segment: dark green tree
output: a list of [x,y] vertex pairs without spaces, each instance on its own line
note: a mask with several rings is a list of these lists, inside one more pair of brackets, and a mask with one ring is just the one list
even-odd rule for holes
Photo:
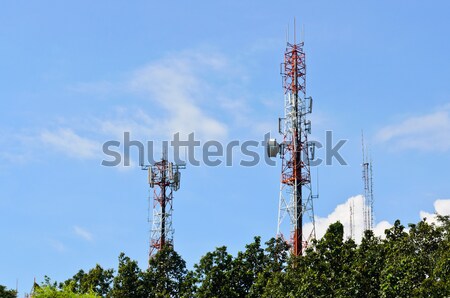
[[439,253],[439,249],[442,244],[442,229],[429,224],[425,221],[421,221],[417,225],[413,224],[409,225],[409,233],[404,232],[404,227],[397,220],[393,227],[386,232],[386,243],[387,249],[386,262],[381,274],[381,297],[437,297],[435,291],[436,282],[438,281],[435,277],[435,269],[438,265],[440,257]]
[[436,253],[437,254],[436,265],[433,271],[433,275],[434,279],[432,285],[424,285],[427,286],[434,291],[436,297],[450,297],[450,216],[443,216],[437,215],[439,226],[438,228],[442,234],[442,240]]
[[72,292],[79,293],[86,293],[93,292],[99,295],[99,296],[106,297],[109,293],[111,289],[111,284],[113,279],[113,275],[114,269],[109,269],[105,270],[98,264],[86,274],[82,269],[70,279],[67,280],[60,285],[60,288],[64,287],[69,288]]
[[232,284],[232,268],[233,258],[227,251],[226,246],[216,248],[214,252],[209,252],[204,256],[201,259],[199,263],[195,265],[195,277],[198,284],[198,289],[195,297],[206,298],[239,297]]
[[354,297],[371,297],[375,298],[380,296],[380,275],[385,265],[385,256],[386,252],[385,245],[382,244],[380,238],[374,236],[374,231],[366,230],[356,253],[356,260],[353,265],[353,273],[351,277],[353,286],[356,290],[354,292]]
[[265,268],[265,257],[264,250],[261,246],[261,237],[255,237],[253,243],[246,245],[246,250],[242,252],[238,252],[237,257],[233,260],[231,272],[231,282],[235,293],[240,297],[244,297],[248,295],[252,286],[259,274],[263,272]]
[[[269,290],[271,290],[267,293],[273,293],[273,288],[279,286],[279,282],[281,282],[283,277],[284,271],[288,262],[289,256],[289,245],[282,238],[278,237],[279,238],[272,238],[265,243],[266,247],[264,253],[262,265],[254,283],[251,287],[249,293],[249,297],[261,297]],[[272,286],[267,288],[269,281]],[[276,279],[277,282],[271,281],[271,279]]]
[[0,285],[0,297],[5,298],[16,298],[17,296],[17,292],[14,290],[9,290],[5,287],[7,286]]
[[[188,271],[184,260],[172,248],[167,247],[158,252],[149,262],[148,270],[141,271],[136,262],[127,257],[122,253],[119,257],[119,264],[116,276],[113,279],[113,269],[105,270],[98,265],[86,273],[82,270],[59,286],[47,277],[41,286],[35,286],[35,298],[56,297],[142,297],[179,297],[183,298],[198,297],[261,297],[265,298],[290,297],[450,297],[450,216],[437,216],[439,223],[429,223],[425,220],[409,225],[409,231],[397,220],[391,229],[385,231],[386,238],[382,240],[374,235],[373,231],[366,231],[359,246],[351,239],[344,240],[344,232],[342,224],[338,222],[331,225],[321,239],[312,241],[301,256],[296,257],[289,255],[289,247],[285,241],[280,238],[273,238],[266,242],[266,248],[261,247],[261,239],[258,237],[233,259],[224,246],[206,254],[194,267],[194,271]],[[14,297],[4,287],[0,287],[0,297]]]
[[115,298],[121,298],[144,297],[142,291],[143,287],[143,283],[141,278],[142,274],[140,270],[136,261],[132,260],[123,253],[121,253],[119,257],[119,263],[118,267],[117,274],[114,279],[113,283],[113,287],[111,292],[111,296]]
[[355,288],[351,281],[351,277],[353,273],[352,265],[355,260],[356,245],[353,240],[344,241],[344,231],[343,226],[339,221],[329,226],[329,227],[322,239],[313,242],[311,246],[306,250],[304,255],[291,258],[290,265],[287,269],[285,288],[289,288],[288,295],[292,297],[354,297]]
[[156,253],[154,257],[149,260],[149,267],[147,271],[142,272],[143,286],[142,292],[145,297],[180,297],[192,290],[191,285],[187,283],[192,282],[192,279],[187,279],[187,274],[186,263],[177,252],[174,251],[172,247],[167,246]]

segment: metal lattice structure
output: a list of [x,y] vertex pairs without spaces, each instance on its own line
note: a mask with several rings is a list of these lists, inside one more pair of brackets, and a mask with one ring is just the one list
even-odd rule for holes
[[362,134],[362,153],[363,157],[362,170],[362,177],[364,184],[364,195],[363,208],[364,226],[364,230],[373,230],[373,224],[374,220],[373,211],[374,206],[373,189],[372,161],[365,153],[366,149],[364,143],[364,138]]
[[[152,218],[151,223],[150,239],[149,258],[150,258],[165,246],[173,246],[173,238],[174,230],[172,224],[173,202],[173,193],[180,188],[180,182],[181,174],[179,170],[185,168],[185,164],[174,164],[168,161],[164,153],[162,160],[150,165],[142,166],[142,169],[148,171],[148,182],[150,187],[153,191]],[[150,197],[148,201],[152,201]]]
[[[289,44],[288,42],[281,68],[281,73],[283,80],[285,116],[279,119],[279,132],[284,140],[279,145],[274,138],[268,141],[268,153],[270,157],[275,157],[279,152],[282,162],[278,218],[277,235],[286,239],[283,233],[286,217],[289,217],[289,242],[291,246],[291,250],[294,255],[301,255],[303,250],[311,239],[315,237],[315,227],[313,201],[314,197],[312,193],[310,166],[310,161],[314,159],[314,143],[308,141],[308,136],[311,132],[311,121],[306,118],[312,111],[312,98],[306,96],[306,69],[304,47],[304,42]],[[311,222],[311,230],[306,232],[302,229],[305,222]]]
[[351,199],[350,203],[349,201],[349,223],[350,229],[349,238],[355,240],[355,213],[354,215],[355,208],[354,199]]

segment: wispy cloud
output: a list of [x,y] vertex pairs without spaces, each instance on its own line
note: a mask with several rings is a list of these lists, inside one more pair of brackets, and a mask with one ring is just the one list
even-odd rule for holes
[[69,156],[79,158],[81,159],[86,158],[92,158],[98,155],[98,153],[101,147],[97,142],[84,137],[82,137],[75,133],[72,129],[65,128],[61,128],[54,131],[49,131],[47,130],[40,133],[39,138],[43,144],[53,148],[58,151]]
[[198,53],[191,53],[187,54],[180,54],[168,57],[150,64],[134,72],[134,74],[129,83],[130,89],[137,92],[144,92],[148,94],[148,98],[164,110],[164,113],[160,114],[153,118],[155,123],[161,132],[171,135],[177,132],[184,134],[194,132],[201,136],[208,138],[223,138],[227,133],[228,129],[227,125],[209,114],[206,108],[201,106],[202,100],[208,100],[204,97],[209,93],[210,84],[207,80],[203,79],[202,72],[210,73],[223,68],[227,64],[226,59],[218,55],[201,55]]
[[390,147],[400,150],[405,149],[416,149],[424,151],[433,151],[444,152],[450,150],[450,106],[446,106],[435,112],[423,115],[408,118],[396,124],[386,126],[379,130],[376,136],[376,140],[383,143],[389,143]]
[[[159,142],[170,138],[179,131],[181,139],[186,139],[186,135],[193,132],[198,140],[226,140],[232,130],[233,137],[260,136],[276,127],[276,121],[268,121],[261,118],[261,111],[256,112],[257,107],[271,109],[249,95],[253,94],[248,88],[245,72],[233,57],[224,57],[218,50],[204,49],[194,49],[172,53],[120,76],[120,80],[115,81],[81,82],[69,86],[68,90],[77,93],[84,93],[83,96],[97,96],[108,97],[118,93],[127,95],[127,102],[109,107],[98,114],[92,114],[81,119],[74,118],[59,120],[56,128],[37,129],[32,138],[34,142],[27,142],[28,146],[36,146],[36,141],[40,144],[73,158],[84,159],[101,158],[102,143],[107,140],[122,140],[124,132],[129,132],[132,139],[145,142],[150,141]],[[12,157],[3,153],[0,158],[8,161]],[[251,100],[259,102],[253,105]]]
[[93,240],[93,236],[92,233],[85,229],[78,226],[74,226],[73,230],[76,235],[87,241],[91,241]]
[[31,136],[22,131],[9,131],[1,130],[0,134],[4,137],[0,139],[0,166],[12,163],[13,164],[25,164],[34,161],[38,160],[39,157],[35,154],[38,149],[36,146],[36,136]]
[[53,239],[50,239],[49,241],[52,248],[58,252],[61,252],[59,253],[66,251],[66,247],[61,241]]

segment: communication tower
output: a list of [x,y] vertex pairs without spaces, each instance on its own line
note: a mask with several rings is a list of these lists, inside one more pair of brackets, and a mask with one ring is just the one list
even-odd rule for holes
[[[284,117],[279,118],[279,131],[283,140],[279,145],[275,139],[270,139],[267,144],[267,153],[269,157],[274,157],[279,154],[282,162],[281,175],[277,232],[277,236],[285,238],[283,232],[285,224],[284,218],[289,217],[289,241],[293,255],[301,255],[308,242],[315,237],[315,228],[313,202],[315,197],[312,193],[310,166],[310,161],[314,159],[314,143],[308,141],[308,136],[311,132],[311,122],[307,117],[312,111],[312,98],[306,96],[306,70],[304,46],[304,42],[296,43],[294,38],[294,43],[288,43],[284,55],[284,61],[281,65],[281,73],[283,81],[284,97]],[[311,230],[306,233],[303,229],[304,220],[311,223]]]
[[[165,246],[173,246],[173,236],[174,230],[172,224],[173,202],[173,193],[180,189],[180,182],[181,174],[180,169],[185,169],[185,164],[175,164],[167,160],[167,154],[165,151],[161,160],[150,165],[142,165],[142,170],[146,170],[148,173],[148,182],[150,187],[153,191],[152,217],[151,224],[150,239],[149,258],[150,258]],[[151,202],[151,198],[149,198],[149,202]]]
[[350,231],[349,238],[355,240],[355,221],[354,212],[355,208],[354,203],[354,199],[350,199],[352,200],[349,203],[349,213]]
[[365,146],[363,133],[362,136],[362,153],[363,157],[362,170],[362,177],[364,184],[364,195],[363,208],[364,226],[364,230],[373,230],[373,220],[374,222],[373,213],[374,202],[373,193],[373,183],[372,164],[372,160],[366,154],[367,149]]

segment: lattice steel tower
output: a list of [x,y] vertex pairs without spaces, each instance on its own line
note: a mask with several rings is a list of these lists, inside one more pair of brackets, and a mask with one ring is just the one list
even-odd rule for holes
[[[283,79],[285,116],[279,119],[279,132],[282,136],[283,140],[279,145],[274,138],[269,140],[267,146],[268,156],[275,157],[279,152],[282,162],[278,218],[277,235],[285,238],[283,232],[285,224],[284,219],[288,214],[291,250],[294,255],[301,255],[304,248],[312,238],[315,238],[315,230],[312,188],[311,184],[310,161],[314,159],[314,143],[308,141],[308,136],[311,132],[311,121],[306,118],[312,111],[312,98],[306,96],[306,70],[304,46],[304,42],[296,43],[295,39],[293,44],[288,42],[284,56],[284,62],[281,66],[281,74]],[[302,229],[305,222],[311,223],[311,230],[306,232]]]
[[362,177],[364,184],[364,195],[363,208],[364,226],[364,230],[373,230],[373,222],[374,221],[373,210],[374,206],[373,187],[372,160],[366,153],[367,150],[364,143],[364,137],[362,133],[362,153],[363,157],[362,170]]
[[350,232],[349,234],[349,238],[355,240],[355,208],[354,199],[352,198],[350,202],[349,200],[349,228]]
[[[181,174],[179,170],[185,168],[185,164],[175,164],[167,160],[167,155],[165,152],[161,160],[151,165],[142,166],[142,169],[148,171],[148,182],[153,191],[153,202],[152,211],[153,209],[151,224],[150,239],[149,258],[151,258],[154,254],[165,246],[168,245],[173,247],[173,236],[174,230],[172,224],[173,200],[173,192],[177,191],[180,187],[180,182]],[[149,196],[149,205],[152,199]]]

